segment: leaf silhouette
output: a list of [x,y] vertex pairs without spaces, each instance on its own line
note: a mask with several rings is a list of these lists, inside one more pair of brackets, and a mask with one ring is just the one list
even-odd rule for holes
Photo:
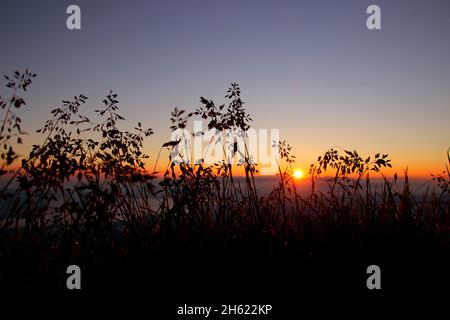
[[171,147],[178,145],[180,143],[181,139],[177,140],[179,141],[171,141],[167,142],[162,145],[163,149],[164,147],[168,147],[173,146]]

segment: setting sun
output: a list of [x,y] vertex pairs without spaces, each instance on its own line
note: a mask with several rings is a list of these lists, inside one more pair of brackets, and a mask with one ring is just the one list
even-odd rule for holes
[[296,180],[298,180],[302,178],[303,178],[304,174],[302,170],[298,169],[296,169],[295,171],[294,169],[293,175]]

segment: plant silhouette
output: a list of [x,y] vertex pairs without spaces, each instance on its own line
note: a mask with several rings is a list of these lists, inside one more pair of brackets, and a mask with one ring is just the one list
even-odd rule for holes
[[[9,291],[29,290],[42,284],[57,291],[61,276],[56,270],[75,261],[83,265],[99,267],[89,269],[90,278],[101,277],[99,266],[120,261],[141,261],[163,250],[197,247],[218,248],[257,248],[263,252],[296,252],[296,256],[307,257],[323,254],[333,242],[350,249],[357,240],[362,253],[373,245],[373,235],[377,234],[380,248],[388,247],[398,239],[407,239],[407,243],[427,242],[434,248],[447,248],[449,224],[449,170],[433,177],[438,183],[438,189],[430,185],[422,199],[417,199],[411,191],[406,170],[402,183],[397,176],[389,179],[381,170],[392,165],[388,155],[378,153],[370,157],[363,157],[356,151],[345,150],[338,147],[331,148],[310,167],[311,190],[301,194],[291,175],[295,158],[287,141],[274,141],[280,152],[278,182],[268,194],[260,194],[256,180],[257,166],[246,151],[242,151],[244,177],[236,177],[233,166],[224,159],[211,165],[199,160],[176,163],[169,157],[165,172],[150,171],[143,163],[150,157],[143,152],[143,141],[154,133],[138,123],[132,131],[121,130],[124,118],[119,112],[117,93],[109,92],[92,120],[81,112],[89,97],[81,94],[63,102],[61,106],[52,110],[49,120],[36,132],[42,136],[42,143],[34,145],[28,155],[20,159],[14,150],[15,144],[21,144],[24,136],[17,110],[25,107],[25,100],[18,96],[28,89],[36,75],[27,71],[6,76],[6,87],[13,92],[8,100],[0,99],[0,105],[4,113],[0,134],[3,185],[1,191],[0,247],[3,276],[0,280]],[[201,97],[199,107],[191,113],[175,108],[171,115],[171,130],[184,129],[194,117],[207,122],[208,129],[248,131],[252,120],[244,107],[239,86],[233,82],[225,97],[228,103],[217,106],[213,101]],[[165,142],[160,148],[173,151],[183,140]],[[237,153],[237,145],[227,146],[225,141],[214,141],[225,149],[230,146]],[[384,182],[380,186],[373,182],[374,174]],[[30,263],[37,266],[32,272],[24,268]],[[326,190],[317,186],[325,183]]]

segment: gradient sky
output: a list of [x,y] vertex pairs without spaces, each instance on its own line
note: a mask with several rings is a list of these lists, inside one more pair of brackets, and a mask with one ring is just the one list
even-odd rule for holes
[[[305,168],[329,147],[334,146],[359,150],[362,154],[389,153],[398,172],[408,165],[412,173],[418,175],[441,171],[445,163],[450,134],[450,0],[402,1],[398,0],[286,1],[219,1],[215,0],[149,1],[2,1],[0,5],[0,30],[2,42],[0,72],[5,75],[27,67],[38,75],[25,99],[28,103],[26,109],[21,111],[25,126],[30,132],[43,124],[51,109],[59,105],[60,101],[81,93],[90,96],[88,106],[96,107],[110,88],[119,93],[120,106],[130,128],[137,121],[155,129],[156,135],[146,142],[145,148],[153,157],[159,146],[169,138],[169,113],[175,107],[192,109],[199,105],[199,97],[204,96],[222,104],[226,90],[232,81],[240,84],[248,112],[252,114],[255,128],[279,128],[282,136],[295,148],[299,166]],[[80,5],[82,15],[82,31],[69,31],[66,27],[66,7],[71,4]],[[382,30],[370,31],[366,28],[366,8],[371,4],[380,5],[382,12]],[[27,145],[38,142],[38,138],[33,135],[25,138]],[[2,87],[1,96],[7,95]]]

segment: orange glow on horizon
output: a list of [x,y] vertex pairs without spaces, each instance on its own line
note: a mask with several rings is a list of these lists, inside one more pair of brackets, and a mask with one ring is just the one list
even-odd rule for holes
[[[402,166],[402,164],[395,165],[395,162],[392,168],[384,168],[382,171],[386,177],[393,177],[396,172],[399,177],[403,177],[406,169],[410,178],[431,178],[430,174],[441,174],[445,169],[445,162],[441,167],[435,166],[428,166],[424,164],[415,164],[407,166]],[[158,177],[162,177],[164,173],[169,167],[166,162],[163,164],[161,160],[155,168],[153,161],[146,161],[145,166],[145,172],[148,174],[152,174],[154,169],[156,169],[155,175]],[[3,170],[7,171],[4,176],[0,177],[0,180],[9,179],[16,170],[21,169],[20,162],[16,160],[12,165],[3,168]],[[300,180],[305,179],[306,176],[305,171],[296,167],[292,173],[292,177],[296,180]],[[232,167],[233,176],[245,176],[245,171],[243,166],[238,166],[234,164]],[[370,177],[375,177],[380,176],[380,173],[370,172]],[[177,176],[180,172],[176,165],[175,172],[176,170]],[[254,176],[264,176],[260,173],[255,173]],[[258,165],[256,170],[260,170],[260,166]],[[322,176],[327,176],[327,173],[323,173]]]

